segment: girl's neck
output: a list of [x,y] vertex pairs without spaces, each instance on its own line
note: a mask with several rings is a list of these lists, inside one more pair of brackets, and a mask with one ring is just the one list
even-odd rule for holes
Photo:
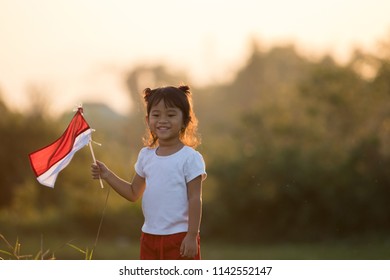
[[182,149],[184,145],[181,141],[176,141],[178,142],[163,143],[165,142],[159,143],[159,146],[157,147],[156,154],[160,156],[168,156],[173,154],[177,152]]

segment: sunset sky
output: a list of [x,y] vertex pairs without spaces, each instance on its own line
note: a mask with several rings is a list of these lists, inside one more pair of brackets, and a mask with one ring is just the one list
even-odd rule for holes
[[25,109],[26,93],[30,87],[40,88],[47,96],[52,111],[70,111],[77,103],[89,101],[105,102],[119,112],[129,111],[130,100],[124,84],[124,74],[136,66],[162,63],[171,67],[173,72],[180,70],[187,72],[192,84],[201,85],[228,80],[245,62],[248,57],[251,43],[255,38],[264,49],[280,44],[293,43],[302,55],[315,56],[330,53],[341,61],[347,60],[351,50],[357,47],[373,51],[380,40],[390,36],[390,0],[297,0],[293,1],[233,0],[147,0],[143,1],[121,0],[106,1],[102,0],[0,0],[0,90],[2,97],[11,108]]

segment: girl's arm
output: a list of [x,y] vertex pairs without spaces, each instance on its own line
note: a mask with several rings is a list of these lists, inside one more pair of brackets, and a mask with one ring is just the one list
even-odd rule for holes
[[92,164],[91,167],[92,179],[98,179],[100,178],[104,180],[119,194],[123,197],[130,201],[134,202],[142,195],[145,188],[145,179],[136,174],[133,179],[131,183],[124,180],[119,177],[113,172],[107,168],[105,164],[99,161],[96,161],[96,164]]
[[189,204],[189,219],[188,230],[187,234],[182,243],[180,250],[182,256],[184,257],[193,258],[198,253],[197,250],[198,250],[197,237],[199,232],[202,212],[202,176],[199,176],[187,183],[188,196]]

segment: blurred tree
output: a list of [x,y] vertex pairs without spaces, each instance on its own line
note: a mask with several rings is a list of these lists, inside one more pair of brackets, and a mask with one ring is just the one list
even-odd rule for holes
[[[389,230],[390,206],[390,176],[387,171],[390,166],[390,65],[388,56],[373,56],[357,51],[348,64],[339,65],[329,56],[313,61],[298,55],[293,46],[275,47],[265,52],[254,46],[252,55],[233,81],[227,84],[216,84],[201,88],[193,86],[195,110],[199,119],[203,143],[199,148],[206,159],[208,177],[204,189],[204,210],[202,233],[209,238],[252,241],[309,240],[320,240]],[[11,111],[0,99],[0,128],[2,148],[0,152],[0,207],[12,209],[0,217],[0,222],[17,223],[16,217],[22,217],[23,212],[30,212],[25,217],[48,230],[61,232],[78,231],[93,234],[101,214],[105,193],[89,176],[90,155],[87,149],[76,154],[74,162],[59,175],[61,186],[53,190],[37,185],[27,161],[28,153],[53,141],[60,135],[70,118],[51,120],[45,117],[45,107],[32,106],[30,111],[21,114]],[[186,82],[183,75],[170,73],[163,66],[137,67],[128,74],[128,87],[136,108],[126,116],[113,116],[111,111],[104,106],[89,104],[86,116],[92,126],[97,129],[95,140],[103,143],[102,148],[95,149],[97,157],[105,162],[120,175],[129,179],[134,173],[133,167],[145,128],[142,94],[144,88]],[[137,238],[142,220],[140,204],[130,204],[113,194],[110,199],[108,217],[105,221],[108,236],[127,235]],[[137,231],[129,231],[129,225],[133,222],[137,225]],[[31,222],[23,224],[31,229]]]
[[12,202],[13,194],[16,187],[24,182],[28,178],[34,176],[28,162],[28,154],[43,145],[47,145],[47,139],[53,139],[54,133],[53,125],[44,118],[42,114],[35,113],[24,117],[22,114],[10,111],[1,100],[0,105],[1,114],[0,127],[1,142],[0,157],[0,187],[0,207],[9,206]]
[[[242,69],[233,83],[223,88],[219,101],[208,105],[215,108],[213,114],[217,115],[218,124],[208,122],[209,129],[221,126],[219,130],[206,132],[213,136],[207,140],[205,145],[213,145],[215,157],[208,173],[216,178],[218,186],[216,199],[207,206],[214,215],[204,217],[209,234],[219,234],[232,239],[242,235],[247,240],[318,239],[339,237],[371,231],[386,231],[390,202],[387,188],[388,176],[381,170],[386,170],[389,162],[388,157],[380,154],[379,136],[384,134],[379,128],[388,126],[388,98],[383,98],[387,88],[387,78],[386,64],[382,65],[372,82],[361,76],[351,64],[344,66],[338,65],[328,56],[317,62],[310,62],[293,54],[290,49],[275,48],[264,54],[254,53],[246,68]],[[220,133],[230,138],[229,146],[215,140],[214,135]],[[232,113],[225,108],[232,105]],[[220,232],[228,228],[228,232]]]

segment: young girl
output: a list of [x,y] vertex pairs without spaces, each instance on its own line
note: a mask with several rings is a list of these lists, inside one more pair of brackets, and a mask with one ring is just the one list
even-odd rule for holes
[[145,147],[141,149],[135,167],[136,173],[131,183],[120,178],[99,161],[92,165],[92,175],[94,179],[102,178],[119,194],[130,201],[135,202],[142,196],[142,208],[145,220],[142,229],[140,255],[140,259],[200,259],[200,241],[199,232],[202,209],[202,182],[206,177],[205,165],[201,154],[193,149],[200,143],[196,133],[197,127],[197,120],[192,108],[192,100],[189,86],[171,87],[172,86],[153,89],[147,88],[143,91],[147,111],[146,120],[149,129],[148,136],[145,140]]

